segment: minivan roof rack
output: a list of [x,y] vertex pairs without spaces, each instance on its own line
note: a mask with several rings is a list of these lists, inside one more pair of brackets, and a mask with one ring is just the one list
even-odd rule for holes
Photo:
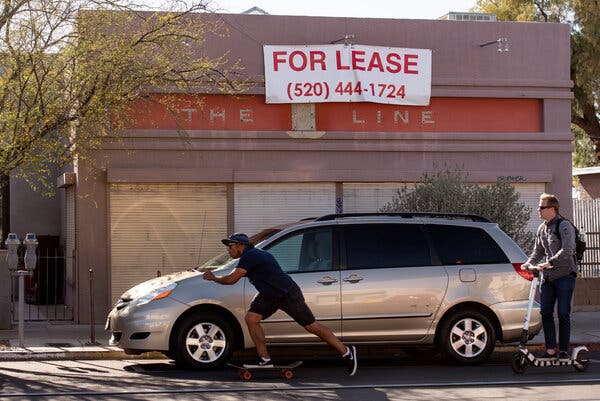
[[390,213],[352,213],[330,214],[316,218],[315,221],[325,221],[334,220],[340,218],[365,217],[380,217],[384,216],[408,218],[420,217],[456,219],[470,220],[476,222],[490,222],[490,220],[481,216],[472,214],[450,213],[428,212],[394,212]]

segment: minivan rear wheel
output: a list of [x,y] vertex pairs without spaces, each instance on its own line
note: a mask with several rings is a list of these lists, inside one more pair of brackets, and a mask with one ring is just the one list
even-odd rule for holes
[[215,314],[190,314],[179,323],[169,353],[175,360],[176,364],[182,367],[196,369],[209,369],[221,367],[230,359],[233,352],[234,337],[230,324],[224,319]]
[[489,357],[493,350],[495,345],[495,332],[493,326],[488,318],[483,314],[477,311],[461,311],[453,313],[449,318],[445,320],[440,332],[440,350],[446,357],[455,362],[466,365],[481,363]]

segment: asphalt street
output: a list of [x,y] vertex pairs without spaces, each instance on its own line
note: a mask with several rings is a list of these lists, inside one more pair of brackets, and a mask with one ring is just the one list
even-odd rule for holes
[[600,399],[600,351],[592,351],[589,370],[577,373],[572,367],[529,368],[523,375],[514,374],[510,366],[511,352],[496,352],[487,364],[476,366],[454,366],[436,357],[425,355],[421,358],[406,354],[388,358],[363,357],[356,377],[348,377],[337,359],[329,358],[309,358],[297,369],[295,378],[286,380],[273,373],[262,372],[249,381],[240,380],[235,369],[228,368],[204,372],[179,369],[171,362],[165,359],[149,360],[96,360],[16,361],[0,363],[0,399],[120,400],[156,400],[163,399],[192,400],[255,400],[259,401],[282,400],[338,400],[363,401],[429,399],[446,400],[596,400]]

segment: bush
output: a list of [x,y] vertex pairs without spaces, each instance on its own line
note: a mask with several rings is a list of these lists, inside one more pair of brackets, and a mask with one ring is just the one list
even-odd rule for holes
[[413,189],[405,186],[398,189],[394,198],[379,212],[431,212],[476,214],[495,222],[526,252],[533,248],[534,234],[527,230],[527,226],[532,210],[519,200],[520,196],[511,184],[505,181],[501,181],[488,185],[479,185],[465,181],[468,175],[460,170],[452,171],[446,170],[430,174],[425,173]]

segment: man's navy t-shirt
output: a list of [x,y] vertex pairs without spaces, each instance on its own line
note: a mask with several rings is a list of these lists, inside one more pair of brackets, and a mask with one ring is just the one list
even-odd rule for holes
[[291,288],[296,284],[288,274],[283,271],[274,257],[268,252],[252,247],[247,247],[243,251],[238,264],[238,267],[246,270],[246,276],[249,280],[263,296],[270,298],[281,298],[287,295]]

